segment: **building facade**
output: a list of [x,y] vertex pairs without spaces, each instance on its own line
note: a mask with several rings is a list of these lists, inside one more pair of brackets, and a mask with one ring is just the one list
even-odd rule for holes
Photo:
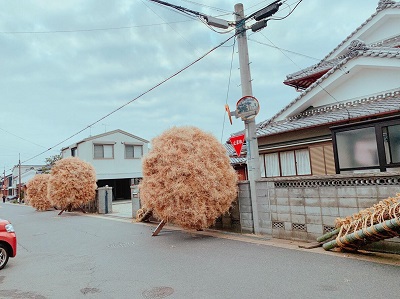
[[[300,95],[270,119],[257,124],[257,136],[260,156],[261,180],[257,182],[257,207],[259,223],[262,232],[276,237],[312,240],[333,228],[335,218],[348,216],[381,200],[400,192],[400,3],[382,0],[378,2],[376,11],[317,64],[287,76],[284,83],[301,91]],[[247,182],[241,182],[239,196],[242,229],[251,232],[254,226]]]
[[114,200],[119,199],[131,199],[130,186],[138,182],[142,176],[142,157],[147,154],[149,141],[124,131],[120,130],[115,130],[109,132],[89,137],[62,149],[61,152],[63,158],[70,157],[77,157],[89,163],[95,168],[98,187],[108,186],[113,188]]

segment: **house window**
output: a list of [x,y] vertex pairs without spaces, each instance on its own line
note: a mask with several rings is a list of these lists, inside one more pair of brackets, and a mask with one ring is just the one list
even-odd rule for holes
[[130,145],[126,144],[125,147],[125,157],[126,159],[141,158],[143,155],[143,146],[141,145]]
[[384,127],[382,129],[385,153],[387,164],[389,164],[400,163],[400,125],[394,125],[390,126]]
[[374,127],[370,127],[366,128],[363,128],[336,133],[336,143],[339,150],[338,153],[338,161],[341,169],[350,168],[357,168],[375,166],[379,166],[377,144]]
[[266,154],[265,156],[266,172],[266,176],[269,177],[273,177],[280,176],[279,156],[279,154],[277,153],[273,153],[271,154]]
[[94,144],[94,158],[97,159],[113,159],[114,155],[114,146],[110,144]]
[[389,169],[394,170],[400,169],[400,119],[394,117],[382,119],[378,121],[369,121],[353,126],[345,126],[332,128],[334,147],[336,173],[362,171],[379,171],[384,172]]
[[77,148],[75,147],[73,148],[71,148],[71,155],[72,157],[76,157],[77,155]]
[[294,176],[299,175],[310,175],[311,173],[310,157],[308,149],[299,149],[297,150],[285,151],[273,153],[268,154],[260,155],[262,164],[265,163],[265,167],[262,168],[262,177]]

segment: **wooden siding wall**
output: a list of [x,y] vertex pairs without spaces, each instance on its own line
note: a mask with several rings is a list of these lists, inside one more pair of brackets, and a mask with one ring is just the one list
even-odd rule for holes
[[311,167],[313,175],[321,175],[334,174],[336,173],[335,168],[333,149],[332,143],[327,144],[323,144],[315,146],[310,146],[309,150],[310,152]]

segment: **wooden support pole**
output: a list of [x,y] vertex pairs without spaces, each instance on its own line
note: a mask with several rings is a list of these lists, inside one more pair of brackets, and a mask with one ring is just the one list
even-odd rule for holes
[[153,233],[152,236],[157,236],[162,229],[166,223],[166,221],[162,220],[157,227]]

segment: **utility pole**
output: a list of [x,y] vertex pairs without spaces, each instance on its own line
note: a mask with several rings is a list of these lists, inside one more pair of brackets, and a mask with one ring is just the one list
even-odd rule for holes
[[[245,128],[247,152],[247,164],[248,178],[250,185],[250,191],[252,207],[253,223],[254,233],[256,234],[260,233],[256,188],[256,180],[260,180],[261,176],[259,161],[258,141],[256,135],[256,129],[255,118],[245,120]],[[244,9],[243,4],[239,3],[234,6],[238,47],[240,72],[241,82],[242,96],[253,96],[250,69],[247,39],[245,26]]]
[[21,186],[22,182],[21,175],[21,168],[20,153],[19,155],[19,162],[18,166],[19,165],[18,169],[19,173],[19,177],[18,192],[18,200],[20,204],[21,201]]
[[[250,28],[254,33],[265,28],[270,17],[277,12],[282,4],[280,0],[275,0],[274,2],[247,17],[244,16],[244,8],[242,3],[238,3],[234,6],[236,33],[238,45],[240,72],[241,79],[242,97],[238,102],[244,99],[251,98],[256,102],[259,110],[258,101],[252,95],[252,90],[246,30],[245,22],[252,17],[256,22]],[[259,220],[256,187],[256,181],[261,179],[261,175],[259,158],[258,143],[256,131],[255,117],[259,111],[249,111],[251,114],[245,115],[238,112],[239,108],[235,112],[229,111],[229,108],[226,104],[225,108],[231,120],[231,116],[241,117],[245,124],[245,129],[247,152],[247,166],[248,178],[250,185],[250,191],[252,207],[253,221],[253,229],[255,234],[261,233]],[[158,0],[150,0],[150,1],[171,7],[187,14],[201,18],[206,21],[208,25],[223,29],[227,29],[233,24],[225,20],[205,15],[195,11],[187,9],[183,7],[174,5],[164,1]]]
[[3,178],[3,182],[2,186],[3,194],[2,192],[4,198],[5,195],[6,197],[6,180],[5,169],[5,165],[4,167]]

